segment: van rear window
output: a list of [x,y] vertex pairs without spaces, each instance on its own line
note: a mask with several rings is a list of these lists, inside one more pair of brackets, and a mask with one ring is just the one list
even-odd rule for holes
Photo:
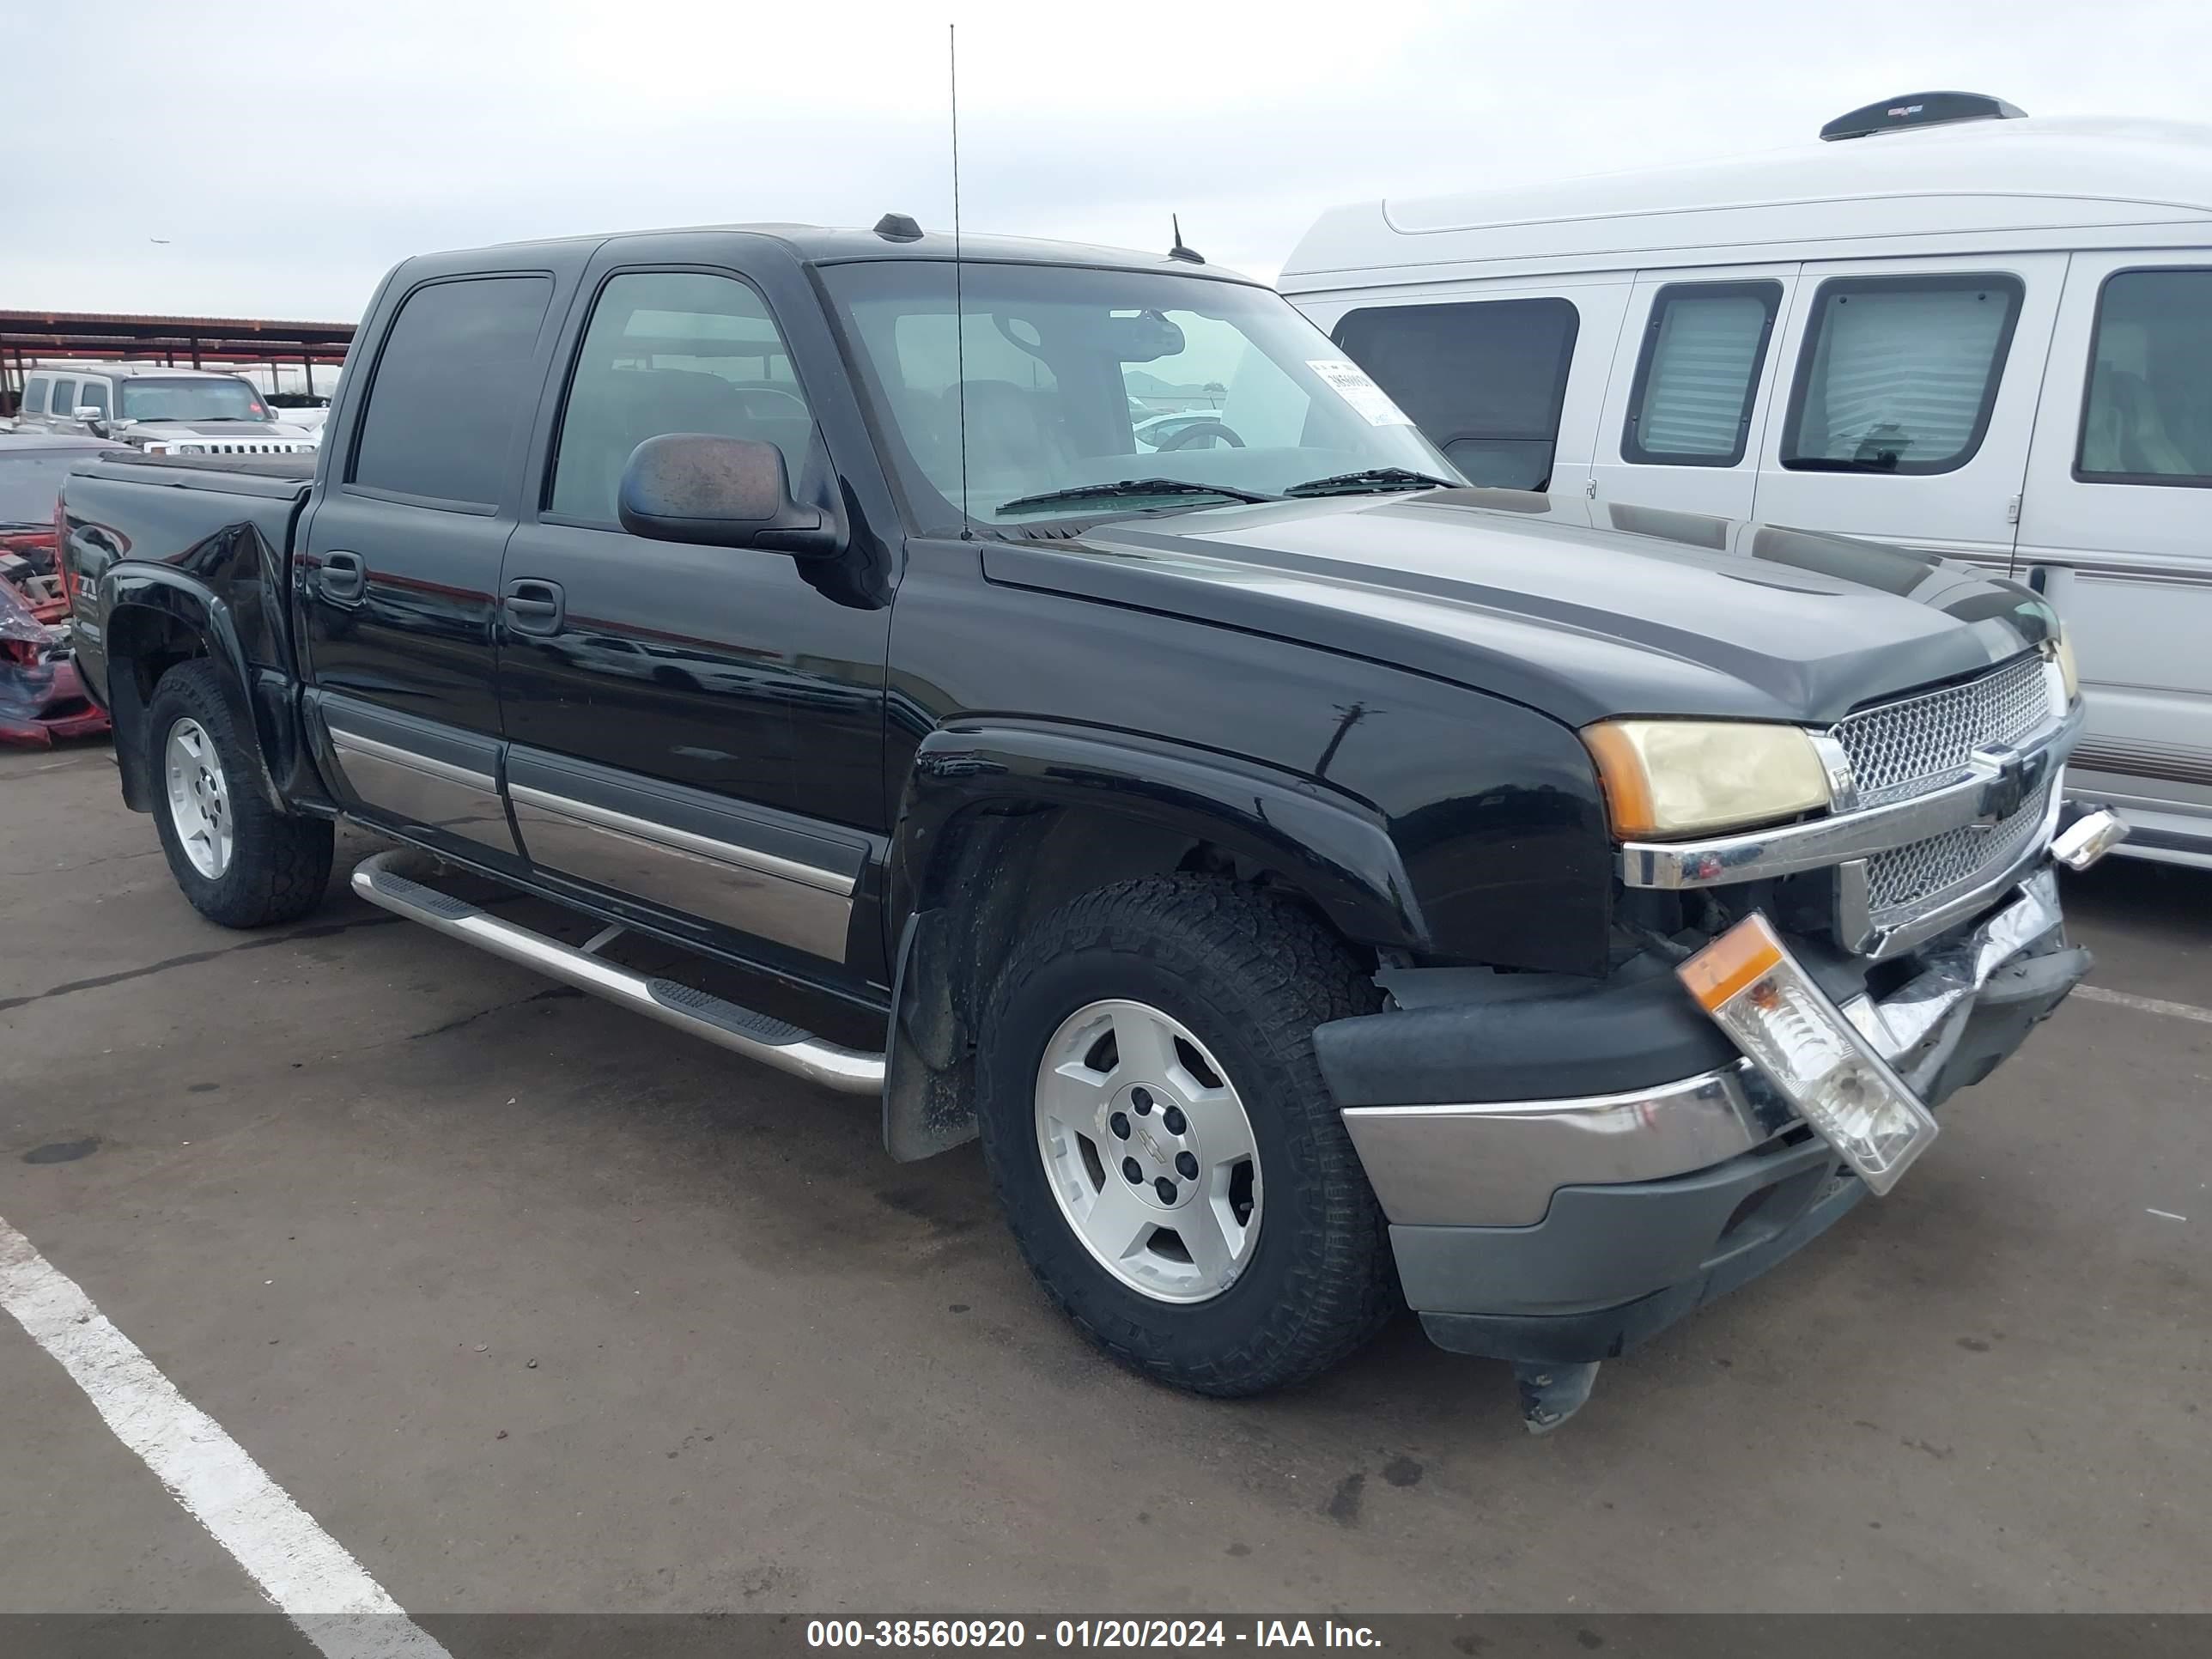
[[1547,489],[1580,315],[1565,298],[1543,297],[1365,308],[1346,313],[1334,331],[1338,343],[1474,484],[1528,490]]

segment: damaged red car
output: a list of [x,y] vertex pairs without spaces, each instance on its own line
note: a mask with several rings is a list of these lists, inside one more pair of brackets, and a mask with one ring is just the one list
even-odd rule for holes
[[108,715],[88,699],[80,681],[70,641],[69,605],[58,567],[54,512],[63,478],[71,466],[100,451],[128,447],[90,438],[14,433],[0,436],[0,744],[47,747],[58,739],[101,734],[109,729]]

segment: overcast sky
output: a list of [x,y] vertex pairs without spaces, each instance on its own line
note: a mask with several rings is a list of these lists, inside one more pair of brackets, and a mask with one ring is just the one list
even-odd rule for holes
[[380,0],[346,5],[0,0],[14,97],[0,171],[0,307],[352,320],[386,267],[410,252],[544,234],[776,218],[866,225],[891,209],[950,223],[945,22],[958,22],[965,228],[1164,248],[1170,210],[1211,260],[1271,277],[1320,207],[1340,201],[1553,179],[1800,143],[1844,109],[1901,92],[1956,87],[2002,95],[2036,114],[2124,113],[2211,120],[2212,6],[2203,0],[2010,0],[2010,3],[882,3],[651,0],[495,5],[479,0]]

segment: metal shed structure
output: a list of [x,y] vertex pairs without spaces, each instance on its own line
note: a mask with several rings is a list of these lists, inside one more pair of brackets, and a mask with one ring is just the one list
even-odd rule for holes
[[270,319],[0,310],[0,411],[15,408],[28,367],[37,360],[149,361],[172,367],[201,368],[210,362],[229,366],[301,368],[312,389],[315,366],[342,364],[355,331],[356,325]]

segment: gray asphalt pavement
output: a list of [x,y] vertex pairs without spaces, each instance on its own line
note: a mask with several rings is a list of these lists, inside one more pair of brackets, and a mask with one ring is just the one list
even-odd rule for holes
[[[123,811],[104,747],[0,756],[0,1212],[410,1611],[1557,1610],[2212,1609],[2212,1023],[2077,998],[2006,1069],[1947,1109],[1945,1137],[1891,1198],[1863,1207],[1801,1258],[1606,1370],[1587,1412],[1547,1441],[1520,1433],[1504,1367],[1435,1352],[1409,1322],[1316,1387],[1257,1402],[1212,1403],[1161,1391],[1097,1358],[1036,1292],[1001,1229],[973,1147],[913,1167],[883,1158],[872,1107],[787,1080],[369,909],[337,881],[321,914],[275,935],[229,934],[199,920],[173,888],[149,819]],[[0,1317],[0,1611],[253,1608],[255,1588],[15,1322]],[[2212,876],[2118,862],[2070,885],[2070,910],[2111,990],[2212,1009]]]

